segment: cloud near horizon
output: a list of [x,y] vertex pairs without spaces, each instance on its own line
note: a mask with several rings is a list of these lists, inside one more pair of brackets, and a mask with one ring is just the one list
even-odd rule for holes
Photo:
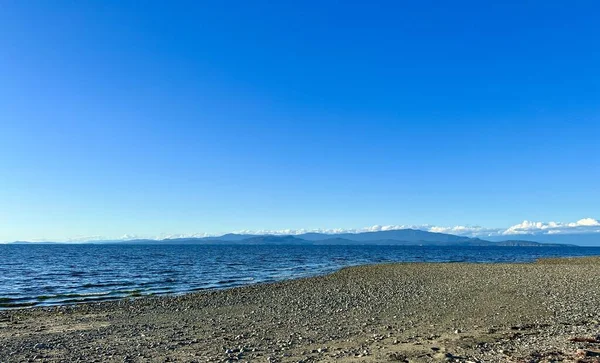
[[565,223],[561,222],[534,222],[526,220],[518,224],[505,228],[490,228],[479,226],[457,226],[449,227],[425,225],[377,225],[356,229],[305,229],[293,230],[289,229],[283,230],[261,230],[257,231],[247,230],[237,231],[234,233],[243,234],[254,234],[291,235],[298,235],[306,233],[323,233],[328,234],[351,233],[373,232],[404,229],[409,228],[423,230],[430,232],[460,235],[470,237],[488,237],[506,235],[528,235],[551,234],[588,233],[600,233],[600,221],[593,218],[584,218],[574,222]]
[[[455,226],[449,227],[426,225],[377,225],[355,229],[295,229],[273,230],[240,230],[231,233],[241,234],[260,235],[266,234],[277,235],[298,235],[306,233],[319,233],[330,234],[376,232],[411,228],[430,232],[451,234],[469,237],[478,237],[482,238],[495,236],[561,234],[592,233],[600,233],[600,221],[596,219],[587,217],[574,222],[535,222],[526,220],[507,228],[490,228],[479,226]],[[181,238],[196,238],[221,236],[221,234],[200,233],[186,234],[168,234],[164,233],[157,236],[127,234],[114,238],[99,236],[79,236],[63,240],[67,242],[88,242],[114,240],[153,239],[159,240]],[[37,242],[52,241],[48,239],[36,239],[31,242]]]
[[593,233],[600,232],[600,223],[598,220],[591,218],[584,218],[574,222],[569,223],[551,222],[546,223],[542,222],[533,222],[525,220],[521,223],[510,227],[501,233],[504,235],[533,234],[550,234],[573,233]]
[[526,220],[518,224],[505,228],[490,228],[479,226],[457,226],[449,227],[425,225],[378,225],[357,229],[316,229],[282,230],[274,231],[268,230],[254,231],[246,230],[234,232],[240,234],[262,234],[285,235],[298,235],[306,233],[324,233],[328,234],[349,233],[373,232],[404,229],[409,228],[423,230],[430,232],[450,234],[472,237],[488,237],[504,235],[528,235],[551,234],[592,233],[600,233],[600,221],[593,218],[584,218],[574,222],[534,222]]

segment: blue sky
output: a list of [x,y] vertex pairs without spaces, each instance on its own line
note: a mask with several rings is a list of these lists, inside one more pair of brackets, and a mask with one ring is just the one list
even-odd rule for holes
[[480,226],[505,229],[526,220],[567,224],[600,216],[600,142],[600,26],[597,2],[564,1],[492,2],[355,2],[325,1],[285,2],[239,1],[142,2],[124,1],[82,2],[58,1],[3,1],[0,11],[0,240],[60,240],[90,236],[117,237],[127,234],[149,236],[257,230],[357,228],[375,225]]

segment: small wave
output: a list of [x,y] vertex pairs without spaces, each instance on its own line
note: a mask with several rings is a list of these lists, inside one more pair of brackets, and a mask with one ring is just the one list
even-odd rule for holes
[[87,283],[82,285],[82,288],[90,288],[105,287],[126,286],[131,286],[136,284],[133,282],[107,282],[105,283]]
[[218,284],[228,284],[238,282],[238,280],[234,279],[229,279],[225,280],[221,280],[216,283]]
[[171,269],[167,269],[169,270],[162,270],[156,271],[156,273],[161,274],[175,274],[179,273],[179,271]]
[[[130,290],[126,292],[126,295],[130,297],[138,297],[143,296],[143,292],[140,290]],[[125,293],[125,291],[120,292],[123,293]]]
[[33,297],[38,301],[43,301],[52,300],[63,301],[64,299],[68,299],[77,298],[86,299],[98,297],[107,296],[111,294],[111,292],[98,292],[96,293],[69,293],[49,295],[40,295]]
[[144,290],[138,289],[130,289],[126,290],[117,290],[110,292],[110,295],[118,295],[137,296],[141,296],[143,291]]
[[99,297],[90,298],[92,297],[84,298],[74,298],[61,300],[58,302],[62,305],[73,304],[82,303],[97,302],[113,300],[116,300],[123,297],[119,296],[97,296]]
[[38,305],[34,302],[15,302],[1,303],[0,301],[0,308],[17,308],[32,307],[36,305]]

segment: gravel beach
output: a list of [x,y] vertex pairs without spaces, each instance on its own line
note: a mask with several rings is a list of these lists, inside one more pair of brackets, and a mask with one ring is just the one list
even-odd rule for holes
[[528,264],[511,264],[413,263],[376,265],[346,268],[330,275],[172,297],[152,297],[70,306],[0,311],[0,362],[316,362],[329,361],[354,362],[600,362],[600,258],[542,260]]

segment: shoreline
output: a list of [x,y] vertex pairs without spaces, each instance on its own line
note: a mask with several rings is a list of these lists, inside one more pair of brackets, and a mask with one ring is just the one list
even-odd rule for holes
[[99,361],[131,362],[154,361],[218,362],[231,361],[262,362],[334,361],[351,362],[402,361],[407,362],[451,361],[494,362],[526,361],[541,362],[553,360],[591,362],[599,361],[593,354],[600,349],[600,343],[591,342],[600,332],[600,257],[541,259],[531,263],[390,263],[345,267],[330,274],[177,295],[144,296],[135,298],[61,306],[0,310],[0,361]]

